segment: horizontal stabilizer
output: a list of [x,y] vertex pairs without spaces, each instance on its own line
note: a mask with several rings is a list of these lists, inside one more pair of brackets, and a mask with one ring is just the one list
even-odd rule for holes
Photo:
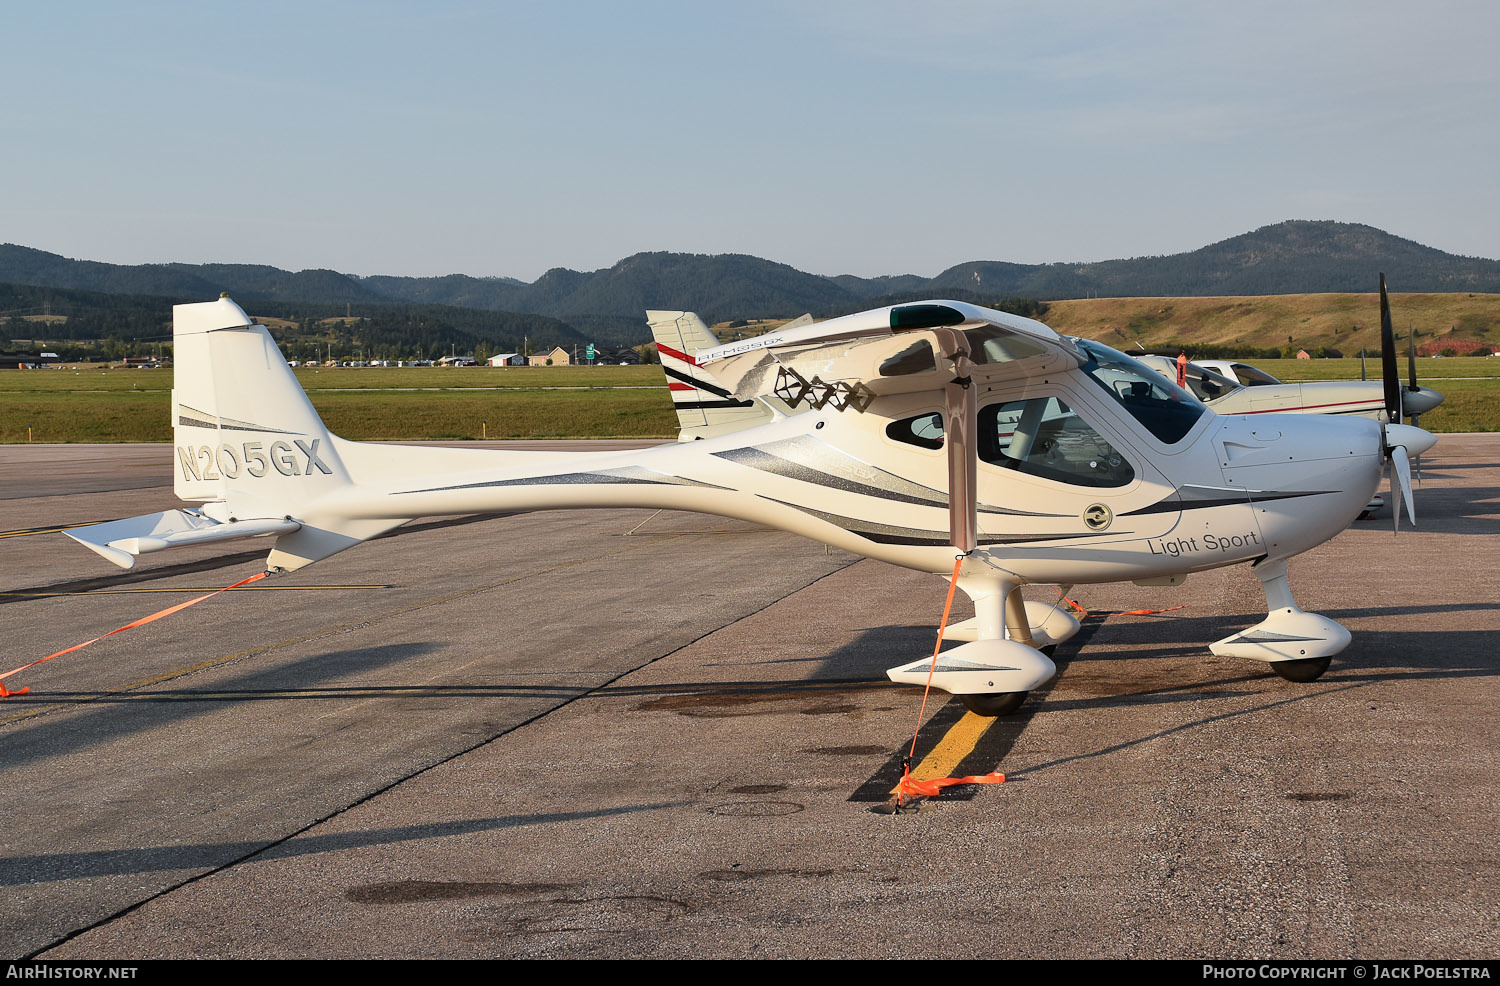
[[163,512],[67,530],[62,532],[122,568],[132,568],[138,555],[167,549],[222,542],[258,536],[287,534],[300,530],[301,524],[285,518],[219,521],[195,511],[170,510]]

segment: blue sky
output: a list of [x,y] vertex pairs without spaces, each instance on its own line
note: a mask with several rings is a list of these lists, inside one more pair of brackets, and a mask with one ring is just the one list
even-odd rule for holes
[[371,274],[537,276],[555,265],[590,271],[642,250],[756,254],[820,274],[932,274],[966,260],[1079,261],[1180,252],[1291,217],[1363,222],[1454,253],[1500,258],[1500,5],[1476,2],[1012,2],[833,0],[736,2],[318,3],[59,3],[0,7],[0,134],[0,240],[106,262],[246,262]]

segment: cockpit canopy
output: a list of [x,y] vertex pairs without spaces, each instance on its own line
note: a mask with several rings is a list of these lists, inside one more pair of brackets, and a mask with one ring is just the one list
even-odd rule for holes
[[1195,396],[1140,362],[1112,348],[1091,340],[1074,338],[1070,340],[1084,357],[1080,369],[1095,382],[1160,441],[1169,445],[1179,442],[1208,410]]

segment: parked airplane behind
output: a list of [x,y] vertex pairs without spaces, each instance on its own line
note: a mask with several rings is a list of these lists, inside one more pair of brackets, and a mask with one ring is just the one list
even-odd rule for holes
[[[1238,361],[1214,360],[1192,360],[1188,366],[1188,386],[1215,411],[1222,414],[1294,413],[1349,414],[1387,420],[1383,382],[1377,381],[1331,381],[1284,383],[1265,371]],[[1417,386],[1414,366],[1409,385],[1401,389],[1403,413],[1414,420],[1441,404],[1444,396],[1433,389]],[[1175,381],[1177,372],[1176,361],[1162,356],[1147,356],[1141,360]]]

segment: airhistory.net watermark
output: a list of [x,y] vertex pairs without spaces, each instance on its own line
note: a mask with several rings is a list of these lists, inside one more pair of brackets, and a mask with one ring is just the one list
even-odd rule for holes
[[84,965],[22,964],[10,963],[5,974],[6,980],[21,979],[45,980],[56,979],[85,980],[135,979],[138,967],[115,965]]

